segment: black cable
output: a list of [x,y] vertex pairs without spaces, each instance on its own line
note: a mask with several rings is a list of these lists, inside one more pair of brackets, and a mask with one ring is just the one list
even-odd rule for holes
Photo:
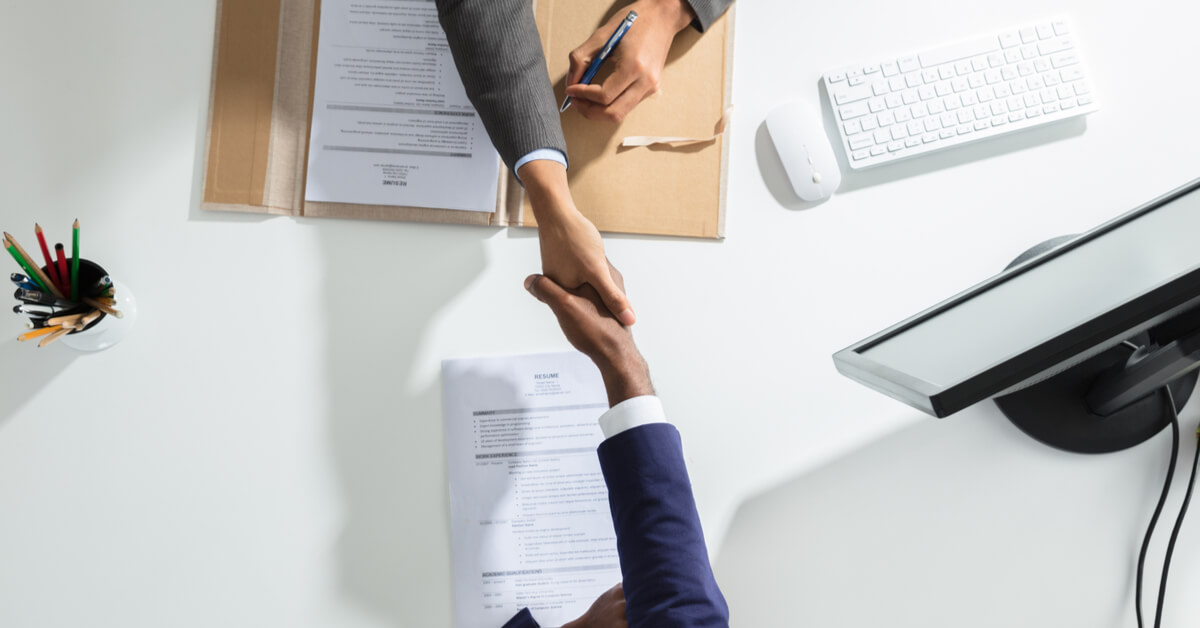
[[[1164,559],[1158,596],[1156,613],[1155,628],[1159,628],[1161,624],[1169,568],[1178,535],[1189,505],[1196,476],[1197,465],[1200,461],[1200,442],[1198,442],[1189,480],[1181,507],[1171,534]],[[1176,440],[1178,440],[1178,413],[1173,396],[1169,387],[1165,387],[1176,431]],[[1198,438],[1200,438],[1200,430],[1198,430]]]
[[1135,604],[1138,626],[1140,628],[1144,628],[1142,613],[1142,597],[1144,564],[1151,537],[1168,495],[1174,473],[1179,446],[1179,429],[1177,417],[1172,420],[1172,432],[1173,436],[1171,457],[1163,489],[1145,534],[1138,560],[1136,579]]

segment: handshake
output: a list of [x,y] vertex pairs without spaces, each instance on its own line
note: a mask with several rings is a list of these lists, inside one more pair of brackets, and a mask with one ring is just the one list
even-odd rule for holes
[[[534,274],[525,279],[525,289],[551,309],[567,339],[574,348],[588,356],[598,368],[604,381],[610,407],[633,397],[654,394],[647,365],[634,343],[630,330],[613,316],[596,290],[586,283],[573,290],[564,288],[548,276]],[[623,279],[619,272],[612,268],[612,277],[624,294]]]

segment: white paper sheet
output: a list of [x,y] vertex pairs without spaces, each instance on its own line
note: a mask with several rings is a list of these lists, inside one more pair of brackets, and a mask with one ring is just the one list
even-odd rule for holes
[[496,208],[499,160],[478,115],[467,98],[438,19],[435,4],[428,0],[323,0],[321,11],[316,79],[309,153],[306,200],[313,201],[424,207],[489,212]]
[[558,626],[583,614],[595,599],[621,579],[614,531],[596,449],[604,438],[596,420],[609,407],[600,373],[586,356],[574,352],[443,361],[443,392],[450,493],[457,628],[497,628],[526,606],[543,626]]

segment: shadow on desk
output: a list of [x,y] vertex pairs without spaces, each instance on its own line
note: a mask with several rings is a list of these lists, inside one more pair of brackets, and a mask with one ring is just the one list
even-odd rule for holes
[[21,343],[8,339],[0,345],[0,380],[3,384],[4,392],[0,396],[0,430],[17,411],[34,397],[80,356],[79,352],[64,346],[35,347],[37,340]]
[[716,575],[728,599],[735,626],[960,627],[1122,627],[1132,623],[1132,575],[1141,536],[1161,486],[1171,439],[1166,431],[1141,447],[1101,457],[1061,453],[1025,437],[989,403],[940,421],[926,418],[828,465],[791,480],[745,502],[736,514],[715,565]]
[[335,550],[338,578],[344,595],[385,626],[444,626],[447,608],[452,608],[447,482],[439,379],[415,372],[414,363],[431,322],[484,268],[483,239],[495,233],[491,230],[404,223],[375,223],[365,230],[363,221],[298,219],[318,230],[325,267],[324,283],[313,287],[335,297],[327,300],[325,348],[328,429],[334,473],[343,505],[344,520]]

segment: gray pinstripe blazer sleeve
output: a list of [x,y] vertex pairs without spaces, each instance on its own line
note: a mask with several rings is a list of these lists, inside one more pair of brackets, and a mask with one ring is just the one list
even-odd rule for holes
[[479,113],[492,142],[506,165],[512,169],[516,161],[533,150],[552,147],[566,154],[566,144],[530,0],[436,0],[440,21],[446,33],[454,60],[471,102]]
[[733,2],[733,0],[687,0],[697,17],[693,24],[699,31],[703,32],[726,11]]

